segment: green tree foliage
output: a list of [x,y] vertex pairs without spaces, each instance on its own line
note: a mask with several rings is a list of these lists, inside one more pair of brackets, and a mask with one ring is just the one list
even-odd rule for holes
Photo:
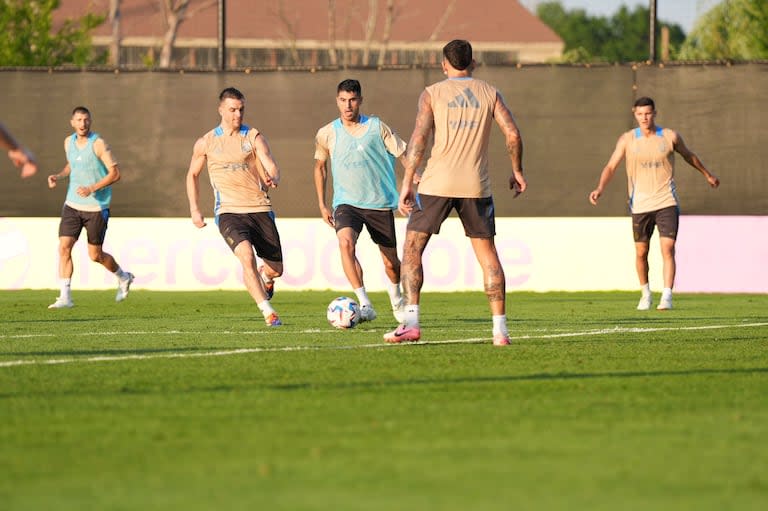
[[[541,3],[537,8],[537,16],[563,39],[565,44],[563,60],[567,62],[615,62],[642,61],[647,59],[649,49],[648,36],[650,24],[650,13],[648,7],[636,6],[633,11],[623,5],[611,18],[589,16],[584,9],[565,10],[559,1]],[[679,25],[660,22],[657,25],[657,41],[660,41],[661,27],[668,27],[670,34],[670,51],[673,55],[685,39],[685,33]]]
[[104,17],[88,14],[77,20],[67,20],[54,32],[52,12],[60,5],[60,0],[0,0],[0,66],[52,66],[72,64],[80,66],[103,62],[105,55],[95,57],[91,43],[90,32],[104,21]]
[[768,2],[764,0],[724,0],[701,17],[681,49],[679,57],[685,60],[741,60],[768,59]]

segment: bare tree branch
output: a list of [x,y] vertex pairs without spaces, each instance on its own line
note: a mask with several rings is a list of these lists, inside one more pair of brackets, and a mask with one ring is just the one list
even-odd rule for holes
[[391,36],[391,30],[394,22],[398,14],[395,9],[395,4],[394,0],[387,0],[384,25],[382,36],[382,43],[378,58],[377,64],[379,67],[385,64],[386,53]]
[[328,18],[329,56],[330,64],[335,67],[338,63],[338,59],[336,47],[336,21],[335,17],[336,11],[336,0],[328,0]]
[[112,35],[109,48],[109,64],[116,68],[120,67],[120,51],[122,39],[121,26],[121,19],[120,10],[121,0],[110,0],[109,8],[108,21],[112,27]]
[[362,59],[362,66],[368,66],[370,55],[370,47],[373,39],[376,26],[378,10],[378,0],[368,0],[368,16],[364,28],[364,45]]
[[296,65],[300,65],[301,61],[297,46],[297,40],[298,36],[296,28],[296,20],[290,19],[285,11],[283,0],[276,0],[269,9],[269,12],[278,19],[282,26],[283,30],[281,30],[283,37],[287,42],[288,48],[290,52],[292,62]]
[[452,13],[456,3],[456,0],[451,0],[442,15],[429,38],[428,37],[428,41],[433,42],[437,40],[448,19]]
[[207,0],[197,5],[188,11],[190,0],[159,0],[161,9],[163,13],[166,29],[164,34],[160,57],[159,68],[169,68],[171,63],[172,52],[178,32],[180,26],[184,20],[188,19],[201,10],[208,8],[216,4],[217,0]]

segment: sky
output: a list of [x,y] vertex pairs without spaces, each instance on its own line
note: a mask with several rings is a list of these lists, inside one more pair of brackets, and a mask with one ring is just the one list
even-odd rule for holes
[[[702,15],[719,2],[718,0],[657,0],[657,17],[660,21],[679,24],[687,34],[691,31],[697,18]],[[637,5],[650,7],[650,0],[559,0],[561,4],[566,10],[577,9],[584,9],[589,14],[595,16],[612,16],[623,4],[632,9]],[[535,6],[546,0],[521,0],[522,4],[535,12]]]

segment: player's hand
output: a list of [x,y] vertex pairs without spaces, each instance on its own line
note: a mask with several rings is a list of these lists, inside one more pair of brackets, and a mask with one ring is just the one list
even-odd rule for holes
[[263,176],[263,180],[265,185],[270,188],[277,188],[277,187],[279,183],[279,177],[270,175],[270,173],[266,171],[264,171]]
[[707,181],[709,185],[713,188],[718,188],[720,183],[719,178],[715,175],[710,173],[707,177]]
[[191,213],[191,218],[193,223],[196,227],[201,228],[205,227],[207,225],[202,214],[198,211],[196,211]]
[[509,181],[509,185],[510,189],[514,191],[513,199],[515,198],[525,191],[527,188],[527,183],[525,179],[521,173],[516,173],[510,177]]
[[589,200],[591,204],[596,206],[598,204],[598,200],[601,195],[601,191],[598,190],[598,189],[594,189],[589,195]]
[[76,191],[77,194],[81,197],[87,197],[91,195],[92,193],[90,187],[83,186],[79,186]]
[[332,227],[335,227],[335,223],[333,215],[331,211],[326,207],[322,207],[320,208],[321,214],[321,216],[324,222],[328,225]]
[[415,206],[415,202],[414,197],[412,192],[410,192],[405,194],[401,194],[398,205],[398,210],[400,214],[406,217],[410,215],[413,210]]
[[23,149],[20,148],[8,151],[8,156],[16,167],[21,168],[21,177],[26,178],[30,177],[36,173],[38,169],[37,163],[36,163],[32,154]]
[[58,176],[56,175],[49,175],[47,179],[48,187],[52,189],[56,187],[57,185]]

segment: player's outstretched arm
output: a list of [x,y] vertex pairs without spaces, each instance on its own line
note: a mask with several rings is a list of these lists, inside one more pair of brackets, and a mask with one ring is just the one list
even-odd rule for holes
[[48,187],[52,189],[56,187],[58,180],[67,178],[71,172],[71,166],[67,163],[60,173],[49,175],[47,179]]
[[398,211],[405,216],[409,215],[414,205],[415,197],[414,181],[416,173],[424,158],[430,136],[434,127],[434,115],[431,105],[431,97],[427,91],[422,91],[418,101],[418,109],[414,129],[407,145],[404,174],[402,183]]
[[327,207],[326,200],[327,166],[326,160],[315,159],[314,170],[314,181],[318,203],[318,206],[320,210],[321,217],[325,223],[332,227],[334,226],[334,221],[332,211]]
[[720,183],[719,178],[708,170],[698,156],[687,147],[679,134],[673,131],[674,148],[685,160],[687,163],[695,168],[704,176],[708,183],[713,188],[718,188]]
[[199,207],[199,177],[206,163],[205,146],[205,142],[203,138],[198,139],[193,148],[193,152],[186,178],[186,190],[189,203],[190,213],[191,218],[194,225],[199,228],[205,227],[206,223]]
[[90,185],[78,187],[76,191],[79,196],[83,197],[87,197],[92,194],[115,183],[121,179],[120,170],[112,155],[110,148],[103,139],[99,138],[94,142],[93,148],[95,155],[100,159],[107,169],[107,174],[100,180]]
[[614,175],[616,170],[624,157],[626,141],[623,134],[618,140],[613,153],[601,173],[597,187],[589,194],[589,200],[593,205],[597,205],[599,199],[608,183],[610,182]]
[[523,167],[522,163],[523,151],[523,141],[518,127],[510,110],[505,103],[501,95],[497,93],[494,109],[494,117],[505,138],[505,143],[512,167],[512,175],[509,180],[510,189],[514,190],[514,197],[516,197],[527,189],[527,183],[523,175]]
[[271,188],[276,188],[280,180],[280,170],[272,155],[270,148],[266,139],[261,133],[258,133],[254,139],[256,153],[261,164],[259,170],[265,185]]
[[37,172],[38,167],[33,154],[18,143],[7,129],[0,122],[0,147],[8,151],[8,157],[15,166],[21,169],[21,177],[24,178],[30,177]]

